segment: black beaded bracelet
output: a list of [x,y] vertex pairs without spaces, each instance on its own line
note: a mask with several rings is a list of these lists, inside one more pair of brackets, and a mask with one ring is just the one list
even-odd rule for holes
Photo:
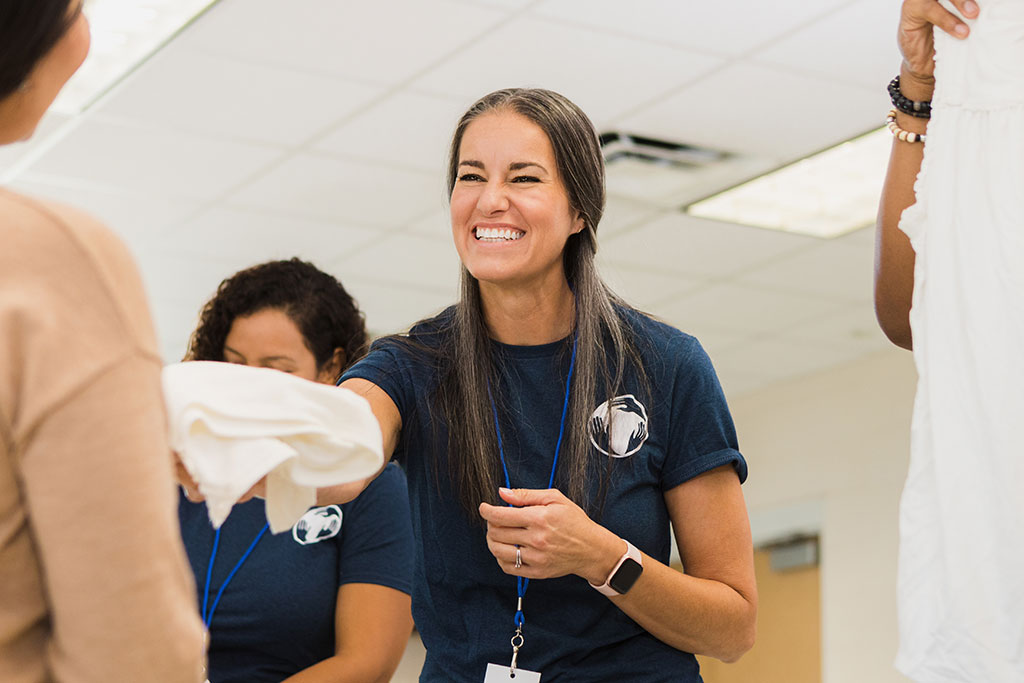
[[900,89],[900,78],[898,74],[888,85],[888,91],[890,95],[893,106],[900,112],[918,118],[929,119],[931,114],[931,101],[914,101],[904,96]]

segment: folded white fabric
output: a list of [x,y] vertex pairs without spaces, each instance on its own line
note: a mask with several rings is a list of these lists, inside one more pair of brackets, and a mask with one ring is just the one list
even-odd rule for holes
[[220,362],[193,361],[164,367],[163,382],[169,424],[170,444],[205,496],[211,523],[218,528],[241,496],[266,475],[266,514],[274,534],[289,529],[316,501],[316,488],[347,483],[373,476],[383,465],[382,435],[367,400],[348,390],[304,380],[280,371]]

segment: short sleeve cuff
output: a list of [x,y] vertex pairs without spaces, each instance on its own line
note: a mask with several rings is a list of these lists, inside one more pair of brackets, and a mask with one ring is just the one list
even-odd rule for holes
[[412,589],[411,582],[394,576],[388,576],[376,574],[354,573],[341,577],[339,581],[339,587],[343,585],[360,583],[365,584],[379,585],[397,590],[403,593],[411,595]]
[[727,464],[732,464],[739,478],[741,484],[745,482],[747,475],[747,464],[744,457],[738,450],[731,448],[725,448],[689,461],[683,466],[663,474],[662,481],[662,490],[667,491],[701,474]]

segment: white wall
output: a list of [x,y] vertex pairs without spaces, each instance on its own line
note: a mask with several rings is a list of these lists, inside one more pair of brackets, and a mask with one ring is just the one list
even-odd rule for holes
[[895,597],[896,583],[898,501],[909,459],[909,427],[916,381],[911,353],[895,349],[882,351],[847,365],[774,386],[736,399],[731,406],[739,434],[741,448],[750,463],[750,477],[744,487],[756,540],[765,541],[789,531],[817,531],[821,534],[822,647],[823,683],[894,683],[908,680],[892,667],[897,645]]

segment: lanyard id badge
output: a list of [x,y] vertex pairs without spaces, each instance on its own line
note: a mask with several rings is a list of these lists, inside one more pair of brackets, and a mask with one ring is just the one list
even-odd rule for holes
[[485,674],[484,683],[502,683],[506,682],[517,683],[540,683],[541,679],[541,674],[536,672],[529,671],[522,669],[515,669],[491,663],[489,663]]
[[[525,642],[522,632],[525,621],[523,613],[523,599],[529,584],[529,579],[517,575],[517,591],[518,599],[514,622],[516,629],[511,639],[512,653],[510,666],[488,663],[483,683],[497,683],[510,680],[515,683],[540,683],[541,673],[518,668],[517,663],[519,652]],[[569,403],[571,383],[575,365],[578,335],[574,337],[571,357],[565,390],[561,420],[548,487],[553,487],[557,464],[564,433]],[[499,455],[503,469],[506,487],[512,488],[503,450],[503,445],[499,420],[495,402],[488,386],[488,391],[494,419]]]

